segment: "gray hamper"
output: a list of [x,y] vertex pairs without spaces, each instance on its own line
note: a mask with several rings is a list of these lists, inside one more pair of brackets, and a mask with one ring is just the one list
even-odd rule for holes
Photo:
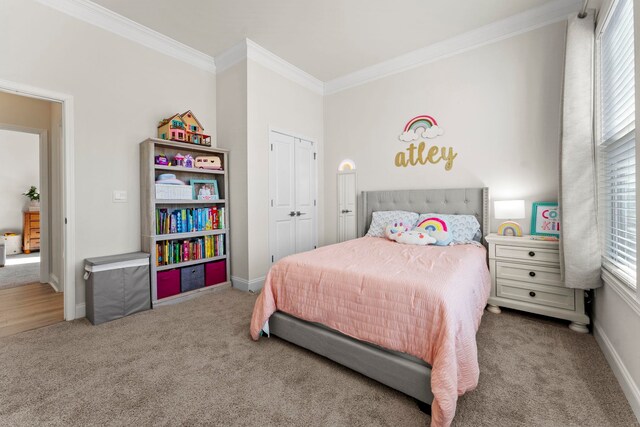
[[95,325],[120,318],[138,312],[151,309],[149,266],[149,254],[140,252],[126,254],[85,259],[86,301],[86,317]]
[[2,267],[5,265],[6,261],[6,245],[5,247],[4,239],[1,239],[0,242],[0,267]]

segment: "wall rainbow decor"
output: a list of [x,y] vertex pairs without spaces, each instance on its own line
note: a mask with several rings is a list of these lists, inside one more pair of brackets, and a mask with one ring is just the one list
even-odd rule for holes
[[439,127],[438,123],[432,116],[426,115],[418,115],[409,120],[405,125],[402,132],[397,138],[404,143],[409,143],[407,148],[403,151],[397,152],[395,156],[394,163],[396,167],[403,167],[433,164],[444,162],[446,172],[452,169],[454,159],[458,156],[452,147],[439,146],[433,145],[429,146],[425,140],[436,138],[444,133],[443,129]]
[[415,117],[408,122],[405,126],[403,132],[406,132],[410,130],[414,130],[420,127],[427,129],[433,126],[437,126],[437,121],[433,117],[426,115],[421,115]]

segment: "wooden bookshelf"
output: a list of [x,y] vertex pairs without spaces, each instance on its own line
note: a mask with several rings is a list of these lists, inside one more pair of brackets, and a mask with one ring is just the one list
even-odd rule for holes
[[[150,267],[152,302],[154,306],[182,301],[204,293],[230,287],[229,219],[228,202],[229,198],[228,161],[229,154],[227,150],[193,144],[150,138],[140,143],[141,227],[141,242],[143,251],[150,253],[151,263]],[[214,285],[197,289],[158,299],[158,274],[168,270],[185,268],[224,260],[226,264],[226,281]],[[167,209],[167,211],[208,207],[224,208],[224,228],[176,233],[160,234],[156,233],[156,209]],[[215,256],[163,265],[157,265],[156,243],[160,242],[189,240],[202,238],[208,236],[223,236],[224,253]],[[179,179],[189,184],[191,180],[216,180],[220,199],[216,200],[172,199],[156,199],[155,185],[157,176],[164,173],[173,173]],[[222,160],[223,170],[209,170],[176,166],[155,165],[155,155],[164,154],[172,161],[176,153],[190,154],[194,157],[206,155],[219,155]]]

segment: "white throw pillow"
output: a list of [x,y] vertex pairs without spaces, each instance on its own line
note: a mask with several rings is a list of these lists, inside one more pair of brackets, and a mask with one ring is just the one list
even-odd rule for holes
[[466,243],[472,241],[480,241],[481,237],[480,229],[480,225],[477,219],[474,215],[463,215],[443,214],[427,213],[419,215],[418,223],[419,223],[428,218],[433,217],[440,218],[446,222],[448,226],[454,243]]
[[372,221],[366,236],[371,237],[385,237],[385,229],[388,224],[395,223],[401,223],[410,229],[414,228],[417,222],[419,216],[417,213],[402,211],[375,211],[372,215]]

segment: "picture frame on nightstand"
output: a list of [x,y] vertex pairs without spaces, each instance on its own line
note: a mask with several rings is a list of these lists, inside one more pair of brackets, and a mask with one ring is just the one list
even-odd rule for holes
[[554,202],[534,202],[532,206],[531,221],[531,235],[536,236],[560,237],[560,213],[558,203]]

